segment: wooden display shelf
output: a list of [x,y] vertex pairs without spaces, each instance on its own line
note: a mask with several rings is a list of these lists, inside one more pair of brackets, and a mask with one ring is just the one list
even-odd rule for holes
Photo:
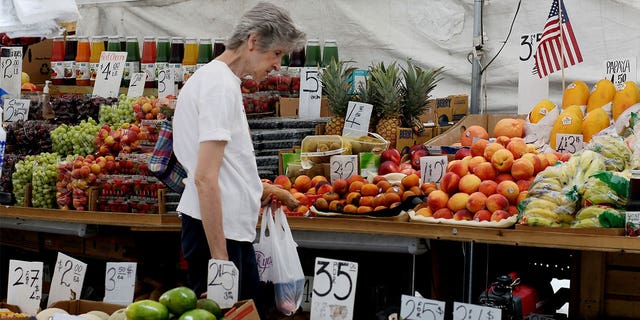
[[[50,85],[50,90],[51,94],[64,94],[68,93],[85,94],[93,94],[93,86],[83,86],[61,85]],[[157,88],[145,88],[143,94],[145,96],[157,96]],[[127,94],[128,88],[120,87],[119,91],[120,94]]]

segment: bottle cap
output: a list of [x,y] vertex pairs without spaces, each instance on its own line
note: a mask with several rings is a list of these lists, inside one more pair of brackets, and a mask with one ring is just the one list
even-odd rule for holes
[[636,175],[640,176],[640,169],[633,169],[632,171],[631,169],[631,174],[632,176],[636,176]]

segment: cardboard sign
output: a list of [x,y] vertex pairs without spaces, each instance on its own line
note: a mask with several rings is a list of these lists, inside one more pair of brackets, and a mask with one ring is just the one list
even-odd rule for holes
[[128,90],[127,97],[132,98],[140,97],[143,96],[144,92],[145,83],[146,77],[146,73],[142,72],[132,74],[130,81],[130,84]]
[[158,84],[158,97],[163,98],[170,96],[175,96],[175,82],[174,75],[171,69],[167,68],[158,69],[158,74],[157,78]]
[[137,263],[133,262],[108,262],[106,266],[105,281],[105,293],[103,301],[109,303],[124,305],[128,305],[133,302],[136,276]]
[[406,295],[402,295],[401,300],[400,315],[402,319],[409,320],[444,320],[445,302]]
[[543,99],[549,96],[549,77],[539,78],[536,66],[535,59],[538,43],[541,38],[541,33],[531,33],[529,34],[523,34],[520,38],[520,45],[518,85],[518,114],[528,114],[531,109]]
[[611,80],[618,90],[620,90],[622,84],[627,81],[637,81],[637,74],[636,57],[627,57],[625,58],[608,59],[603,62],[604,72],[604,78]]
[[313,291],[311,305],[311,318],[323,320],[338,319],[353,319],[353,311],[358,268],[358,263],[330,259],[318,257],[315,262],[313,287]]
[[358,155],[336,155],[330,157],[330,170],[331,174],[330,178],[332,182],[338,179],[346,179],[359,172],[358,165]]
[[58,252],[57,260],[55,266],[54,273],[51,282],[51,288],[49,294],[47,306],[49,306],[58,301],[79,299],[81,294],[87,265],[79,260],[70,257],[60,252]]
[[238,291],[239,271],[232,261],[210,259],[208,267],[208,280],[207,297],[217,302],[221,308],[231,308],[238,300]]
[[447,156],[425,156],[420,158],[420,164],[421,178],[423,182],[432,182],[439,183],[444,175],[445,175],[448,162]]
[[300,82],[299,114],[297,115],[302,119],[311,119],[320,117],[320,110],[322,90],[322,85],[319,76],[319,71],[317,67],[301,67]]
[[12,98],[8,99],[5,99],[3,105],[3,122],[9,122],[24,121],[28,120],[29,110],[31,101],[28,99],[17,99]]
[[453,320],[497,320],[501,319],[501,311],[500,309],[458,302],[454,302],[453,313]]
[[373,106],[371,104],[349,101],[343,130],[342,135],[349,135],[355,137],[365,136],[368,135],[368,131],[371,115],[373,110]]
[[16,260],[10,260],[9,267],[7,303],[17,305],[23,313],[34,314],[38,312],[42,295],[42,288],[43,262],[31,262]]
[[12,97],[19,98],[21,93],[22,65],[23,59],[21,47],[2,47],[0,50],[0,87],[8,93]]
[[573,154],[583,149],[584,147],[583,134],[556,134],[556,151],[563,153],[569,153]]
[[121,52],[103,51],[100,57],[100,61],[93,92],[93,95],[107,98],[110,97],[118,97],[120,85],[122,79],[127,53],[125,52]]

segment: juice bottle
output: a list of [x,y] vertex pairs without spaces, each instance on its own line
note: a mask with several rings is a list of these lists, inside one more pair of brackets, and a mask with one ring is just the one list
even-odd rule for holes
[[296,98],[299,94],[300,84],[300,68],[305,65],[305,48],[303,47],[299,49],[294,51],[290,55],[290,59],[288,69],[287,71],[291,78],[291,96]]
[[76,78],[75,73],[76,62],[75,62],[77,50],[77,36],[67,36],[65,43],[64,71],[64,85],[75,85]]
[[91,54],[89,62],[90,85],[94,86],[99,67],[99,63],[101,54],[105,49],[105,37],[101,36],[95,36],[91,37],[90,50]]
[[198,58],[198,45],[195,37],[185,37],[184,51],[182,63],[183,78],[182,79],[185,83],[193,74],[195,72]]
[[308,39],[305,56],[305,62],[304,67],[318,67],[321,62],[321,54],[320,47],[318,39]]
[[289,54],[284,54],[281,60],[281,70],[284,72],[286,72],[288,68],[290,57],[289,59]]
[[140,72],[140,54],[139,45],[137,37],[133,36],[128,36],[126,39],[126,49],[127,55],[124,69],[123,74],[124,86],[128,87],[133,74]]
[[169,37],[161,36],[157,38],[156,59],[155,65],[156,75],[155,79],[158,79],[158,73],[162,70],[169,70],[169,61],[171,49],[170,46]]
[[54,85],[64,85],[64,66],[65,48],[65,44],[63,36],[57,36],[53,38],[52,44],[51,65],[51,80]]
[[120,44],[120,50],[118,51],[125,52],[126,50],[126,37],[121,35],[118,35],[118,40]]
[[76,85],[81,86],[86,86],[90,85],[90,65],[89,67],[90,59],[90,49],[89,38],[86,36],[79,36],[78,40],[76,58],[75,57],[76,65],[75,77],[76,79]]
[[183,38],[179,37],[172,37],[171,42],[171,52],[169,60],[169,69],[173,70],[173,74],[175,81],[179,88],[181,88],[183,83],[183,77],[182,62],[184,55],[184,42]]
[[210,38],[201,38],[198,47],[198,56],[196,69],[197,69],[210,62],[213,58],[213,50],[212,43]]
[[629,183],[628,198],[628,202],[626,208],[626,215],[625,232],[626,236],[633,237],[640,237],[640,169],[631,170],[631,177]]
[[109,36],[108,38],[107,47],[107,51],[119,52],[120,51],[120,44],[119,37],[117,36]]
[[214,42],[213,49],[213,55],[214,59],[225,51],[224,39],[220,38],[216,38]]
[[145,87],[150,88],[155,87],[156,73],[156,54],[157,56],[155,38],[147,35],[144,39],[142,52],[141,65],[142,72],[146,73],[145,83]]
[[326,67],[330,64],[332,60],[339,61],[338,54],[338,50],[336,40],[332,39],[327,39],[324,43],[323,50],[322,67]]

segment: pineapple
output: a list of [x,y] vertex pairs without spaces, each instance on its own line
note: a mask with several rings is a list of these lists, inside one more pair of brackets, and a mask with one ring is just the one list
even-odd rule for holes
[[397,131],[400,125],[401,109],[401,95],[400,90],[401,82],[399,69],[394,61],[386,68],[383,62],[370,68],[370,80],[368,83],[367,93],[372,101],[376,112],[380,118],[377,123],[375,131],[388,141],[391,147],[395,147]]
[[430,96],[430,92],[434,89],[436,85],[442,78],[440,76],[443,70],[443,67],[425,70],[414,64],[408,59],[406,69],[402,68],[402,73],[404,78],[404,82],[401,86],[403,121],[403,125],[407,127],[413,127],[417,132],[422,131],[423,127],[422,123],[417,118],[423,114],[427,106],[427,101]]
[[330,135],[341,135],[344,127],[345,117],[347,110],[350,97],[349,93],[350,85],[348,81],[349,77],[356,68],[352,67],[348,67],[347,62],[333,60],[322,73],[321,80],[323,87],[323,94],[327,97],[332,114],[325,127],[325,134]]

